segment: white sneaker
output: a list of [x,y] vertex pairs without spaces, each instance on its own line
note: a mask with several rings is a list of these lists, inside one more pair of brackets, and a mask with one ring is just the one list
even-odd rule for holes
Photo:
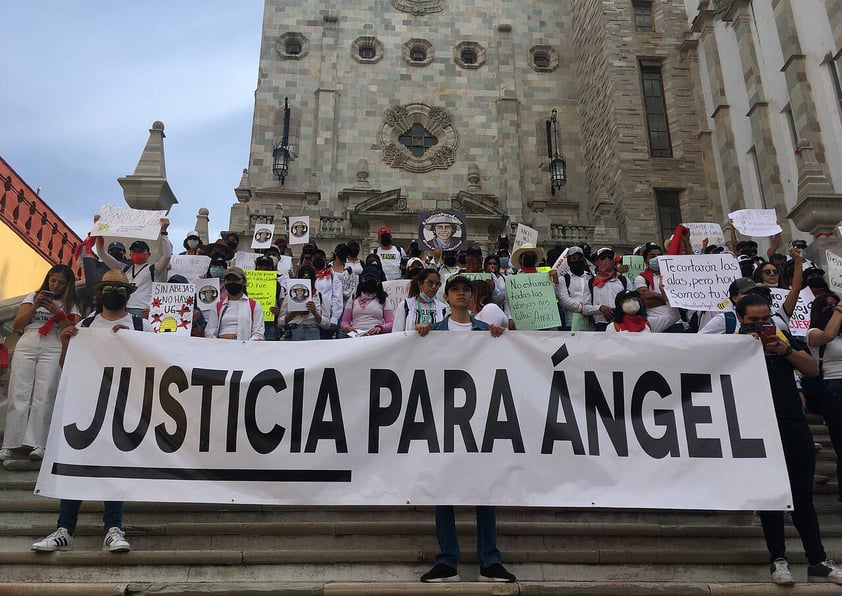
[[778,558],[773,561],[771,565],[771,578],[773,583],[780,585],[791,585],[795,584],[794,576],[791,572],[790,568],[786,559],[782,558]]
[[29,459],[33,461],[42,461],[45,453],[45,447],[35,447],[29,454]]
[[808,565],[808,582],[818,582],[842,584],[842,570],[839,569],[834,561],[830,560],[826,560],[816,565]]
[[129,542],[125,538],[125,534],[121,528],[115,527],[111,527],[107,532],[103,542],[103,549],[112,552],[129,552],[131,549]]
[[12,450],[7,448],[2,448],[4,449],[0,449],[0,461],[3,461],[13,459],[13,452]]
[[48,552],[72,550],[74,538],[67,529],[60,527],[57,530],[41,540],[32,544],[31,550],[39,552]]

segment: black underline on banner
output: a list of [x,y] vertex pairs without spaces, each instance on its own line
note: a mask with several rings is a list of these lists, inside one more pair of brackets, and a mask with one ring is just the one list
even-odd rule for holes
[[268,470],[256,469],[189,469],[85,465],[54,463],[52,469],[52,475],[78,477],[142,479],[155,480],[240,481],[263,482],[315,482],[320,483],[351,482],[351,470],[296,470],[272,469]]

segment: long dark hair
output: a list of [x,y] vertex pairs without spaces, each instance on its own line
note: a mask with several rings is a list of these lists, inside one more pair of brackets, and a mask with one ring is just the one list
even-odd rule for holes
[[78,302],[75,290],[75,276],[71,268],[66,265],[58,264],[50,268],[46,274],[38,292],[49,290],[49,280],[50,276],[57,273],[62,275],[67,283],[63,296],[56,296],[55,299],[60,299],[64,307],[64,312],[69,313],[75,305],[78,309]]
[[[831,299],[835,300],[838,306],[839,300],[838,295],[832,292],[828,292],[815,298],[811,306],[811,315],[810,328],[822,329],[823,331],[833,314],[833,309],[827,306]],[[842,334],[842,328],[839,333]]]
[[433,268],[425,268],[411,279],[410,289],[409,287],[408,297],[413,298],[418,296],[421,292],[421,287],[426,279],[433,274],[440,276],[439,272]]
[[[377,280],[376,285],[376,294],[377,298],[381,305],[388,299],[388,295],[385,291],[382,286],[382,281]],[[357,286],[355,293],[354,298],[359,298],[362,292],[362,274],[360,277],[360,282]]]
[[492,293],[486,280],[474,280],[471,282],[472,288],[472,299],[475,310],[474,315],[475,315],[486,305],[492,301]]

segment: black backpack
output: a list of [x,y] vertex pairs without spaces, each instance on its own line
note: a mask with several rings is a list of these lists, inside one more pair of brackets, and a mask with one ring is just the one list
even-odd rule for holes
[[[134,330],[139,331],[143,331],[143,319],[139,316],[132,314],[132,319]],[[91,326],[92,323],[96,316],[96,313],[86,318],[81,322],[81,326],[86,328]]]

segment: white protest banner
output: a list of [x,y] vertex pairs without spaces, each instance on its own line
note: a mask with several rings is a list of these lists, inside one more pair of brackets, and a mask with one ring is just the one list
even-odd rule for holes
[[206,315],[214,308],[219,299],[220,291],[220,280],[217,278],[197,278],[192,281],[197,290],[197,305],[202,312]]
[[170,260],[170,268],[168,272],[168,278],[177,275],[183,276],[190,281],[206,274],[210,264],[210,257],[203,255],[173,255]]
[[111,236],[150,240],[156,240],[159,236],[161,226],[160,219],[166,217],[166,210],[140,210],[112,205],[104,205],[100,208],[98,220],[94,224],[90,232],[91,236]]
[[[811,318],[811,305],[815,297],[811,289],[805,287],[799,294],[795,309],[789,319],[789,330],[791,334],[803,337],[805,337],[810,326]],[[772,312],[775,313],[781,308],[790,290],[774,288],[771,289],[772,299]]]
[[830,290],[838,294],[842,294],[842,258],[828,250],[825,251],[827,264],[826,271],[828,283]]
[[[616,334],[544,332],[507,332],[497,339],[486,333],[392,333],[346,341],[300,342],[281,356],[273,342],[242,342],[232,351],[230,341],[175,336],[165,341],[150,333],[81,328],[69,346],[35,494],[72,499],[316,505],[473,505],[750,510],[790,510],[792,501],[761,345],[751,337],[717,335],[686,337],[668,334]],[[377,353],[376,362],[359,355]]]
[[399,308],[403,300],[408,297],[409,290],[411,284],[411,280],[392,280],[381,283],[389,298],[388,299],[395,311]]
[[270,308],[276,306],[277,274],[275,271],[267,271],[245,270],[247,285],[246,293],[248,297],[260,303],[263,310],[264,317],[264,321],[275,321],[275,316],[270,310]]
[[777,221],[777,217],[775,209],[744,209],[729,213],[728,218],[733,220],[733,224],[736,230],[747,236],[760,237],[773,236],[783,231]]
[[261,254],[256,253],[241,251],[236,252],[232,261],[232,266],[238,267],[244,270],[255,270],[256,265],[255,264],[256,260]]
[[312,299],[311,294],[311,283],[309,279],[300,279],[290,278],[286,280],[287,299],[287,308],[289,312],[303,312],[307,310],[306,303]]
[[255,230],[251,246],[252,249],[265,249],[270,247],[274,233],[275,225],[273,224],[260,223],[255,225]]
[[518,224],[516,231],[514,242],[512,248],[512,252],[525,244],[530,244],[533,246],[537,246],[538,236],[538,231],[522,224]]
[[533,330],[553,328],[561,325],[554,285],[548,272],[538,273],[520,274],[505,276],[507,295],[511,317],[517,329],[522,330]]
[[309,231],[310,223],[309,216],[289,217],[289,227],[290,233],[288,242],[290,245],[301,244],[305,244],[309,242]]
[[190,336],[192,325],[195,297],[195,286],[191,284],[167,283],[155,282],[153,286],[149,317],[149,321],[155,333],[174,333],[180,335]]
[[710,255],[663,255],[658,257],[661,276],[664,282],[664,290],[672,307],[699,310],[724,312],[733,310],[728,293],[728,286],[741,275],[736,258],[729,254]]
[[725,241],[723,233],[720,225],[716,223],[684,223],[683,226],[687,227],[690,231],[690,240],[694,253],[699,254],[703,252],[705,245],[704,240],[708,239],[708,245],[724,246]]

